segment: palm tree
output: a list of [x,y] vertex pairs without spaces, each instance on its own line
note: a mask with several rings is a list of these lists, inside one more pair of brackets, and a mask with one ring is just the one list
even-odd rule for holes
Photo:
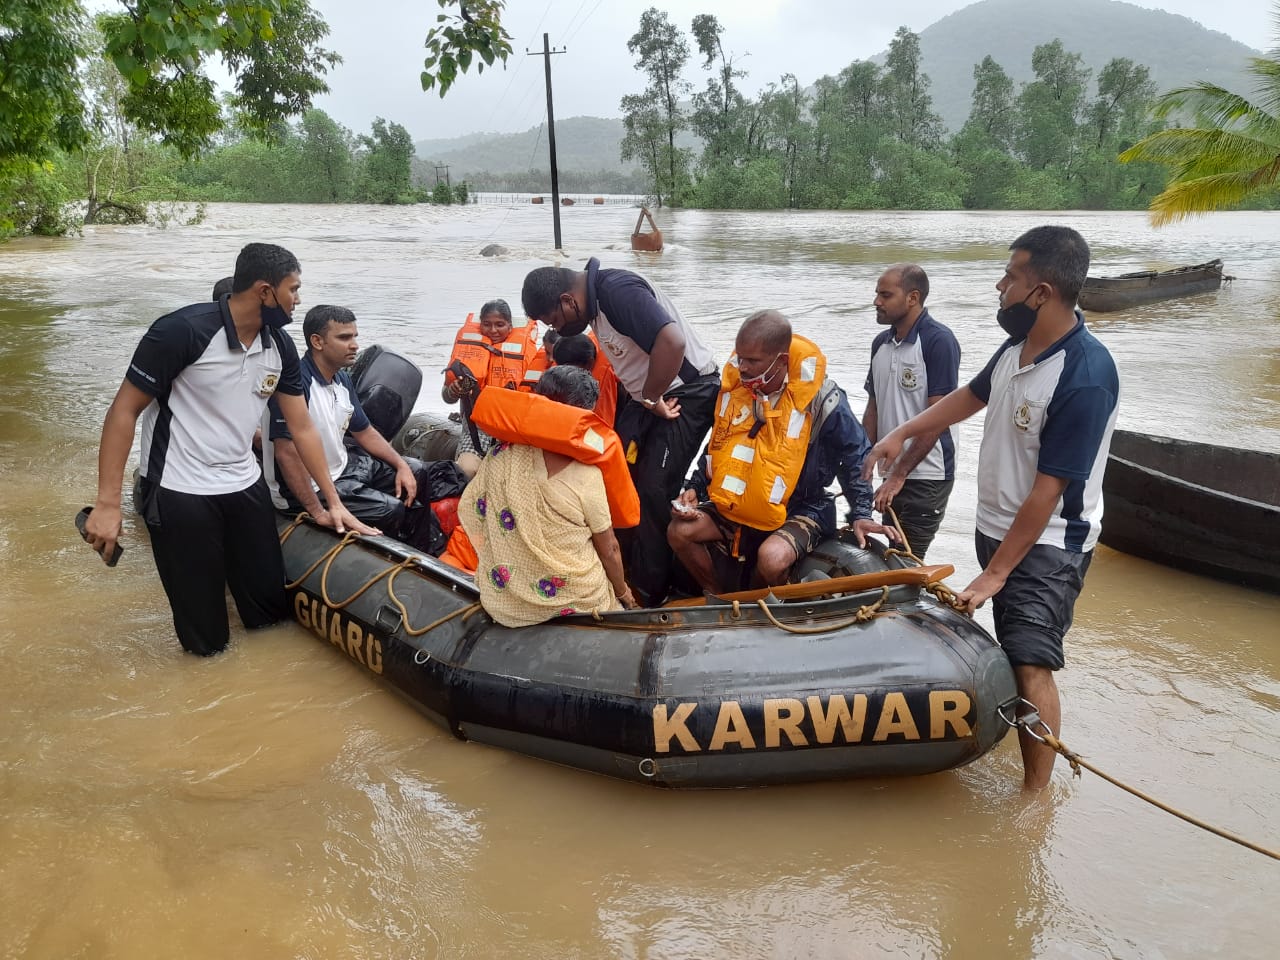
[[[1267,57],[1250,58],[1249,72],[1256,78],[1256,96],[1252,101],[1216,85],[1202,82],[1170,91],[1159,99],[1155,113],[1162,118],[1176,112],[1191,112],[1196,126],[1165,129],[1146,137],[1118,156],[1122,162],[1149,161],[1172,167],[1172,175],[1164,191],[1153,198],[1149,207],[1153,224],[1158,226],[1234,205],[1253,194],[1280,183],[1280,46]],[[1280,42],[1280,3],[1272,15]]]

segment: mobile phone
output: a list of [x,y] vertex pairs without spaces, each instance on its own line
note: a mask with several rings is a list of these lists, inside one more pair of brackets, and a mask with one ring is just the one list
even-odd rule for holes
[[698,511],[694,508],[690,507],[678,498],[671,501],[672,507],[679,513],[683,515],[690,515]]
[[[79,511],[75,518],[75,525],[82,538],[87,542],[88,538],[86,527],[87,520],[93,508],[85,507]],[[116,566],[124,550],[123,546],[117,542],[110,556],[104,559],[109,568]]]

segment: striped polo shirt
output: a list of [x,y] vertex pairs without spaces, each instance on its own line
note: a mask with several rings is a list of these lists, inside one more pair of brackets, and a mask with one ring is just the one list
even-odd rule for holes
[[977,527],[986,536],[1002,541],[1032,488],[1037,472],[1068,480],[1060,500],[1038,542],[1074,552],[1087,552],[1096,545],[1102,517],[1102,479],[1118,406],[1119,380],[1114,362],[1106,347],[1088,331],[1078,311],[1074,328],[1024,367],[1019,365],[1023,340],[1007,340],[968,386],[986,406],[984,435],[979,453]]

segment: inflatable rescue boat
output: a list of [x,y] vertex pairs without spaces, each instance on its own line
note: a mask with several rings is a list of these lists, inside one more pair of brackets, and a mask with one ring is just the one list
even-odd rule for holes
[[[921,566],[882,547],[860,549],[843,535],[822,545],[795,571],[799,582],[767,591],[692,598],[659,608],[571,616],[512,630],[486,616],[470,576],[387,537],[339,536],[305,518],[279,521],[292,612],[300,625],[391,686],[453,735],[597,773],[664,787],[732,787],[834,778],[931,773],[969,763],[993,748],[1009,729],[998,713],[1017,702],[1013,672],[1003,652],[986,631],[943,601],[949,566]],[[403,358],[382,350],[360,369],[360,394],[404,395],[410,385]],[[439,418],[408,418],[409,400],[378,426],[387,436],[430,437],[438,453],[448,429]]]

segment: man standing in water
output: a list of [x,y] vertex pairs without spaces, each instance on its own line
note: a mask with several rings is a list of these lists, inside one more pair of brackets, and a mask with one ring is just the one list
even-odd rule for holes
[[[1061,711],[1054,673],[1064,665],[1063,641],[1096,544],[1102,515],[1101,483],[1118,404],[1119,380],[1111,354],[1087,330],[1075,304],[1089,266],[1089,246],[1075,230],[1059,226],[1041,226],[1015,239],[1002,279],[997,320],[1009,337],[975,378],[880,440],[866,460],[864,478],[878,465],[883,473],[899,459],[907,440],[933,435],[987,407],[979,458],[976,548],[983,571],[959,596],[971,613],[993,596],[996,635],[1014,667],[1019,695],[1035,705],[1047,726],[1059,735]],[[1025,787],[1036,790],[1048,784],[1056,753],[1020,730]]]
[[299,300],[300,268],[296,257],[280,246],[256,243],[245,246],[237,258],[232,295],[220,301],[194,304],[157,319],[139,343],[123,381],[105,417],[100,446],[97,500],[84,528],[87,541],[106,559],[120,539],[122,478],[139,416],[142,420],[140,473],[144,518],[149,529],[155,562],[171,607],[177,637],[186,651],[207,656],[224,650],[230,637],[224,591],[229,586],[245,627],[267,626],[288,617],[284,570],[270,497],[250,444],[269,397],[275,392],[303,461],[330,507],[316,519],[336,529],[376,533],[347,513],[333,487],[318,434],[308,416],[295,344],[283,330]]
[[[861,422],[871,443],[942,399],[958,386],[960,347],[951,331],[932,317],[925,306],[930,287],[926,273],[916,264],[898,264],[887,269],[877,282],[875,302],[877,323],[890,326],[873,340],[870,367],[865,385],[869,399]],[[913,442],[876,491],[873,504],[889,524],[888,511],[891,505],[913,552],[923,559],[941,523],[954,482],[955,456],[955,430],[946,428],[938,436],[923,436]]]
[[719,372],[710,350],[669,299],[639,274],[620,269],[602,269],[597,258],[590,258],[583,272],[547,266],[528,273],[521,292],[525,314],[554,328],[561,336],[574,336],[591,326],[621,385],[614,426],[624,446],[641,503],[641,520],[637,529],[619,532],[629,580],[640,601],[648,607],[662,603],[669,589],[672,557],[666,534],[672,500],[679,494],[688,469],[713,421],[715,399],[719,392]]

